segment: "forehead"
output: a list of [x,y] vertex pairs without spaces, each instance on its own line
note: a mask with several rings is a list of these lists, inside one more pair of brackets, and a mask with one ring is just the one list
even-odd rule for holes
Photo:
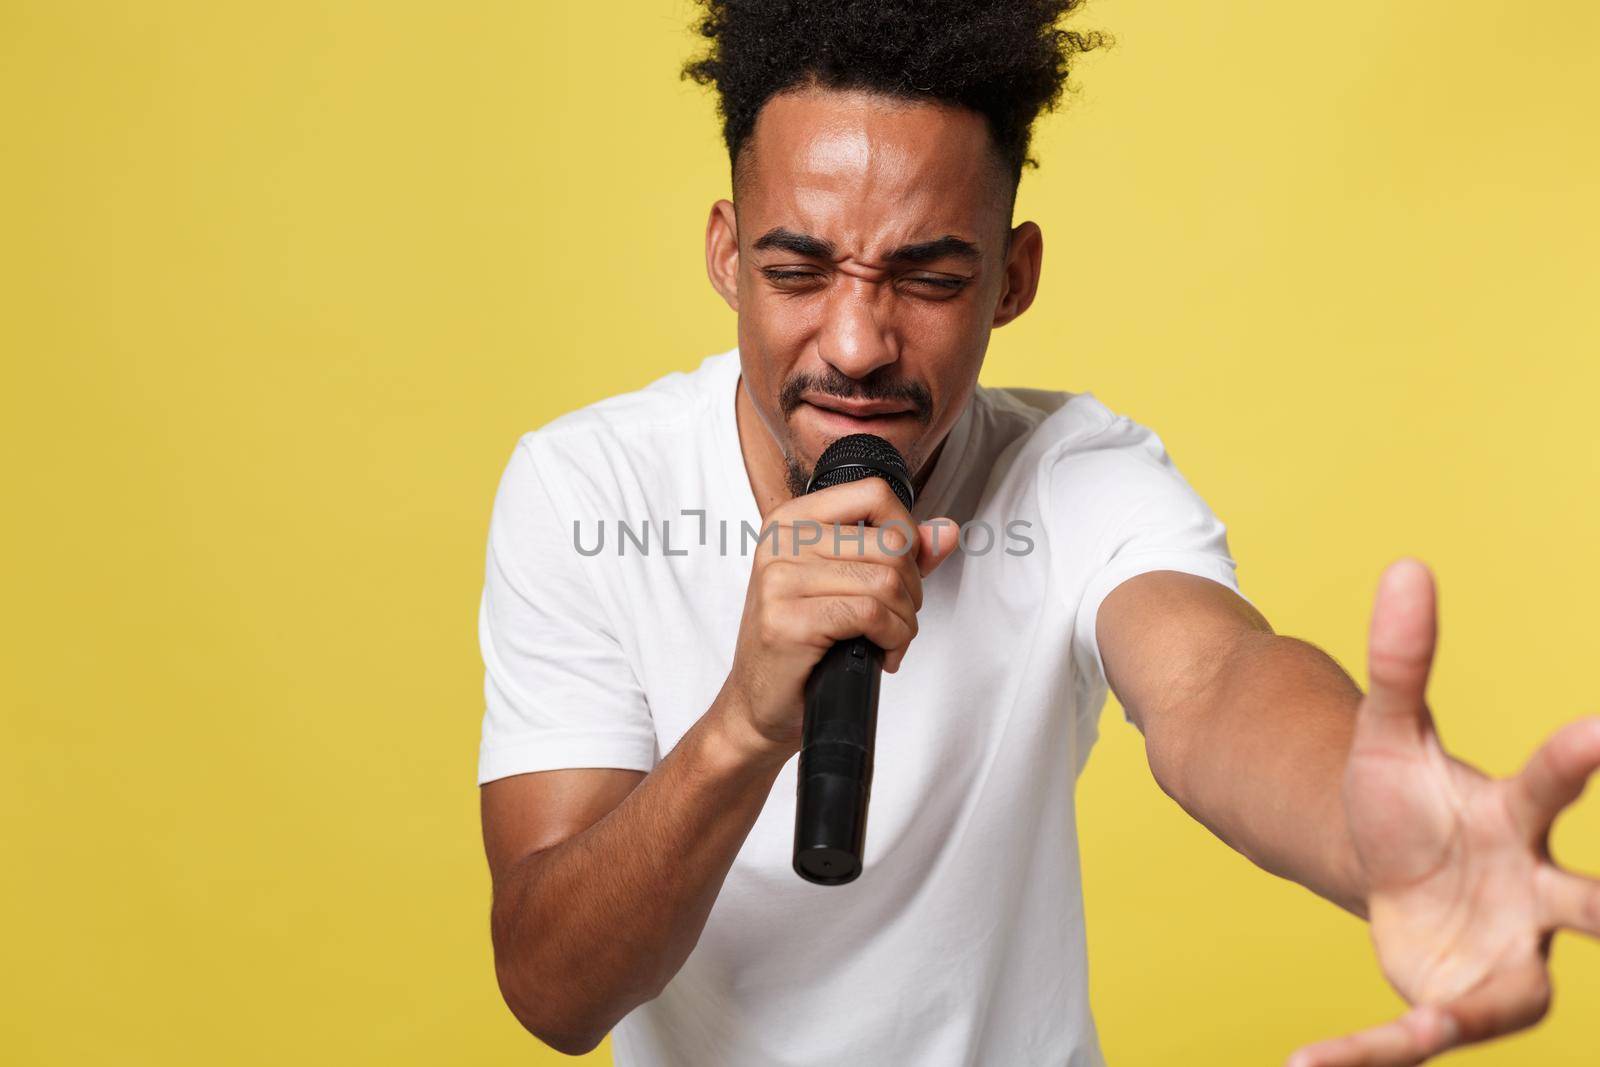
[[736,179],[741,231],[752,237],[775,225],[831,239],[847,252],[868,253],[898,242],[952,234],[976,241],[1009,224],[1003,179],[984,117],[966,108],[897,99],[861,91],[806,89],[776,95],[761,109]]

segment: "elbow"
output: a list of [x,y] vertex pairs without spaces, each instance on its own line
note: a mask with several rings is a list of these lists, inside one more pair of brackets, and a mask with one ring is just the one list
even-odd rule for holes
[[564,1009],[549,996],[513,979],[506,968],[497,964],[497,976],[503,1001],[521,1026],[540,1041],[556,1051],[569,1056],[582,1056],[596,1049],[609,1032],[609,1028],[582,1024],[568,1018]]
[[1186,746],[1180,732],[1170,722],[1161,728],[1151,728],[1147,730],[1145,741],[1146,757],[1152,776],[1163,791],[1181,806],[1185,805],[1186,795],[1184,768],[1185,764]]
[[549,975],[554,969],[548,963],[530,958],[513,933],[516,924],[506,901],[497,896],[491,922],[495,973],[502,1000],[520,1025],[531,1034],[556,1051],[572,1056],[584,1055],[599,1045],[610,1028],[596,1026],[583,1019],[568,998],[558,996],[555,983],[539,980],[538,975]]
[[603,1032],[597,1035],[588,1034],[574,1035],[551,1033],[534,1033],[546,1045],[556,1051],[569,1056],[583,1056],[596,1049],[607,1035]]
[[598,1047],[614,1026],[629,1010],[659,994],[660,989],[631,990],[609,999],[583,995],[581,991],[592,984],[573,974],[570,968],[540,955],[532,955],[497,938],[494,955],[497,983],[504,1003],[524,1029],[554,1050],[569,1056],[583,1056]]
[[542,1042],[551,1049],[568,1056],[583,1056],[596,1049],[604,1038],[604,1033],[597,1036],[559,1034],[551,1032],[529,1031]]
[[569,1056],[581,1056],[593,1051],[601,1044],[617,1022],[633,1008],[658,996],[659,989],[652,993],[635,995],[608,1010],[592,1005],[575,1004],[551,992],[549,982],[536,985],[517,981],[497,963],[497,972],[502,999],[524,1029],[554,1050]]
[[[600,971],[580,968],[576,960],[558,950],[552,937],[531,936],[528,927],[541,925],[535,920],[530,923],[523,911],[518,893],[497,892],[491,910],[491,930],[496,978],[503,1001],[522,1027],[554,1050],[570,1056],[586,1055],[600,1045],[617,1021],[632,1008],[659,995],[663,984],[619,986],[606,993],[594,992],[612,985]],[[594,952],[584,956],[592,966]]]

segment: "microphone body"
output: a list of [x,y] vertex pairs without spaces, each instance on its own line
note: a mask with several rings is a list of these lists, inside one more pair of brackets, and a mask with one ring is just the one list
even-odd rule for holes
[[[799,754],[793,868],[800,877],[818,885],[840,885],[854,880],[862,869],[873,762],[877,710],[884,652],[864,635],[836,642],[813,669],[805,684],[802,746]],[[890,443],[874,435],[856,433],[833,442],[820,457],[806,491],[810,492],[866,477],[884,477],[909,512],[914,500],[911,475],[902,457]],[[907,551],[915,551],[915,529],[906,532],[913,540]]]

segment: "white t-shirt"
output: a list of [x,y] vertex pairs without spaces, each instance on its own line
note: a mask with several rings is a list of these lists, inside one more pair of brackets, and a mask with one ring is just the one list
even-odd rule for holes
[[[661,995],[625,1016],[612,1033],[618,1067],[749,1065],[1102,1065],[1089,1005],[1074,793],[1108,693],[1094,631],[1098,604],[1120,581],[1156,568],[1191,572],[1238,590],[1222,524],[1173,466],[1158,435],[1083,394],[980,387],[950,434],[912,513],[919,520],[946,514],[967,526],[968,541],[926,579],[918,632],[898,673],[882,675],[864,869],[855,882],[826,888],[803,881],[792,869],[797,758],[785,765],[728,875],[697,945]],[[740,360],[736,349],[559,418],[518,441],[500,484],[492,515],[480,626],[486,697],[478,780],[573,766],[650,770],[712,703],[730,668],[744,601],[761,520],[743,462],[734,410]]]

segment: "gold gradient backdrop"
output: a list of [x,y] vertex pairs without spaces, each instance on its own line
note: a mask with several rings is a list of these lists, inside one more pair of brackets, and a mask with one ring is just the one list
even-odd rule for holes
[[[691,44],[688,4],[103,2],[0,1],[0,339],[6,494],[0,798],[6,950],[0,977],[0,1059],[24,1064],[557,1063],[500,1006],[492,975],[473,779],[482,696],[475,628],[487,515],[516,436],[577,405],[636,386],[733,344],[734,321],[702,276],[703,215],[727,184],[710,98],[675,75]],[[1447,745],[1492,772],[1506,774],[1559,722],[1600,709],[1596,678],[1600,237],[1600,8],[1587,2],[1097,3],[1074,20],[1119,38],[1078,67],[1079,92],[1041,126],[1018,209],[1047,235],[1043,292],[1030,314],[995,335],[982,380],[1087,391],[1160,431],[1179,466],[1228,524],[1242,585],[1279,629],[1318,642],[1364,682],[1366,621],[1380,568],[1406,552],[1429,561],[1441,585],[1442,643],[1430,693]],[[1274,1064],[1302,1041],[1388,1018],[1402,1007],[1377,972],[1362,924],[1228,851],[1161,794],[1113,706],[1080,790],[1094,1004],[1112,1064]],[[1600,947],[1566,935],[1555,943],[1556,1008],[1537,1033],[1454,1059],[1462,1065],[1593,1064]],[[1600,799],[1557,825],[1556,855],[1600,871]]]

